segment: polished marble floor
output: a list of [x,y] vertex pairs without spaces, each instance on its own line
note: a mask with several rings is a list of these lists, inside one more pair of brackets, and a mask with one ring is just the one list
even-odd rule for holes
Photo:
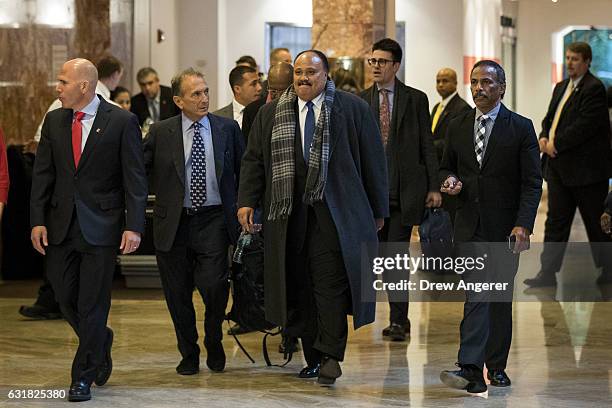
[[[232,338],[225,336],[224,344],[228,358],[226,372],[218,374],[205,370],[204,353],[201,359],[202,370],[199,375],[185,377],[177,375],[174,369],[179,360],[172,325],[160,290],[131,290],[119,287],[115,290],[109,325],[116,331],[113,350],[114,370],[107,386],[92,389],[93,400],[84,404],[93,407],[301,407],[310,405],[324,407],[348,406],[356,407],[397,406],[426,407],[612,407],[612,302],[586,302],[578,303],[550,301],[551,296],[543,292],[532,301],[516,302],[514,310],[514,337],[507,370],[513,381],[512,387],[503,389],[490,387],[488,393],[476,396],[444,387],[439,380],[439,371],[453,368],[458,344],[458,328],[462,311],[462,303],[412,303],[410,310],[412,333],[410,340],[401,344],[382,340],[381,331],[387,322],[388,306],[379,303],[376,323],[350,334],[346,360],[342,366],[344,374],[332,389],[321,388],[312,380],[302,380],[295,377],[304,362],[300,353],[284,368],[266,367],[261,352],[262,334],[241,335],[240,340],[257,361],[254,365],[242,354]],[[64,389],[68,385],[71,360],[76,348],[76,338],[64,321],[28,321],[16,313],[20,304],[29,304],[37,286],[37,282],[4,282],[0,287],[0,406],[64,406],[64,400],[12,400],[7,397],[11,389]],[[269,345],[273,361],[282,363],[282,356],[276,352],[278,339],[273,338]],[[573,232],[574,239],[582,239],[584,232],[578,219]],[[200,299],[196,299],[200,330],[203,310]],[[539,218],[539,235],[543,218]]]

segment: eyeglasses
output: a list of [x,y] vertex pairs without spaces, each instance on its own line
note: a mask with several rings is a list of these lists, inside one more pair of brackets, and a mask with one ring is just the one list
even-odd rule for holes
[[387,63],[394,63],[397,61],[381,58],[377,59],[375,58],[371,58],[367,60],[367,61],[370,66],[378,65],[380,67],[385,67]]

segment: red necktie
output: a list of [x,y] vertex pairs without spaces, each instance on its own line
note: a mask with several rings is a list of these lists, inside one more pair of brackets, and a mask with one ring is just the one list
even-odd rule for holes
[[379,116],[381,132],[382,140],[384,146],[386,147],[389,135],[390,129],[390,109],[389,104],[388,89],[380,89],[380,93],[382,93],[382,101],[380,107]]
[[81,121],[86,113],[83,112],[75,112],[75,118],[72,124],[72,146],[74,162],[77,168],[81,155],[82,131],[82,125]]

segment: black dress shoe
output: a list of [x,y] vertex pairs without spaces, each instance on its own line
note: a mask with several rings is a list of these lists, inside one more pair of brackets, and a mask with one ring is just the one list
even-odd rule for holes
[[53,310],[45,308],[39,305],[33,304],[35,305],[29,306],[22,305],[19,310],[19,313],[24,316],[36,320],[51,320],[62,319],[63,316],[61,312],[57,310]]
[[98,370],[94,383],[99,386],[103,386],[108,380],[112,372],[112,363],[111,352],[113,341],[114,334],[112,330],[107,327],[107,337],[104,346],[104,359]]
[[491,386],[502,387],[507,387],[511,385],[511,381],[507,375],[504,370],[488,370],[487,375],[488,380],[489,378]]
[[[387,327],[383,329],[382,334],[383,336],[388,337],[390,334],[393,323]],[[410,333],[411,325],[409,320],[407,320],[406,324],[402,325],[399,325],[404,327],[404,331],[407,335],[408,334]]]
[[440,380],[446,385],[452,388],[463,390],[465,390],[470,393],[481,393],[487,390],[482,371],[477,367],[473,365],[461,365],[457,364],[460,368],[460,370],[452,371],[442,371],[440,375]]
[[326,386],[330,386],[334,384],[337,378],[341,376],[342,374],[341,368],[338,361],[332,357],[328,356],[323,356],[319,369],[319,374],[317,382],[321,385]]
[[393,323],[390,326],[390,328],[388,336],[392,341],[405,341],[406,339],[406,335],[405,326]]
[[90,384],[84,381],[80,381],[76,382],[73,382],[70,387],[68,394],[68,401],[73,402],[87,401],[91,399]]
[[222,343],[220,341],[214,345],[206,345],[207,352],[207,356],[206,363],[209,369],[214,372],[221,372],[225,369],[226,358]]
[[199,359],[187,358],[183,358],[179,364],[176,368],[176,372],[181,375],[196,375],[199,371]]
[[320,365],[318,363],[315,367],[311,367],[307,366],[302,369],[298,375],[298,378],[308,379],[309,378],[315,378],[319,376]]
[[227,334],[230,335],[239,335],[249,333],[253,331],[237,324],[236,324],[229,329],[228,328]]
[[528,286],[533,288],[542,287],[551,287],[557,285],[556,278],[554,273],[550,274],[541,271],[533,278],[529,278],[524,280],[524,284]]

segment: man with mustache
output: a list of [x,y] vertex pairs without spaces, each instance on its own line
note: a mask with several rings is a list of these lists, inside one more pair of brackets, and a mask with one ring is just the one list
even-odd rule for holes
[[287,335],[301,337],[307,366],[299,374],[300,378],[317,378],[320,385],[332,385],[342,373],[339,362],[343,360],[348,336],[347,314],[352,313],[355,329],[374,321],[376,303],[364,301],[363,288],[373,288],[362,276],[360,261],[362,243],[377,243],[377,233],[388,214],[388,193],[386,168],[382,143],[375,120],[367,104],[357,97],[337,89],[328,77],[329,67],[326,56],[318,50],[308,50],[299,54],[295,60],[293,84],[277,99],[263,106],[258,112],[249,137],[249,144],[242,163],[239,197],[239,221],[246,231],[253,225],[254,209],[263,204],[263,227],[265,243],[265,303],[267,320],[286,328]]
[[[409,242],[413,226],[421,223],[425,207],[440,207],[442,200],[439,190],[438,171],[438,163],[432,137],[427,96],[423,92],[405,85],[396,76],[401,64],[402,50],[397,42],[386,37],[372,46],[372,56],[368,61],[372,71],[374,85],[362,92],[360,96],[368,102],[378,121],[383,140],[389,172],[389,187],[390,217],[385,223],[385,227],[379,235],[381,242]],[[383,330],[383,335],[395,341],[403,341],[410,332],[407,292],[403,292],[400,298],[390,296],[390,325]]]
[[548,185],[548,209],[544,234],[544,249],[541,255],[541,269],[534,278],[527,279],[523,282],[530,287],[556,286],[556,274],[561,267],[575,212],[578,207],[584,223],[596,266],[603,269],[597,280],[598,285],[612,283],[612,259],[611,240],[600,228],[600,216],[604,210],[604,201],[608,192],[608,180],[612,172],[612,155],[610,149],[610,126],[608,118],[606,90],[602,82],[589,71],[593,52],[587,43],[577,42],[569,45],[566,54],[566,62],[568,78],[558,83],[554,90],[547,114],[542,123],[542,130],[539,141],[544,174]]
[[[455,242],[459,244],[459,251],[470,250],[469,257],[485,257],[485,268],[481,271],[476,270],[466,271],[461,278],[467,282],[495,281],[499,278],[508,283],[508,290],[494,298],[466,290],[463,320],[460,327],[460,346],[458,357],[459,370],[442,372],[440,378],[448,386],[474,393],[487,391],[482,369],[486,363],[491,386],[508,387],[511,382],[505,371],[512,335],[512,296],[514,279],[518,266],[518,253],[528,248],[542,189],[542,182],[536,133],[530,120],[510,111],[501,103],[506,87],[505,73],[500,65],[490,60],[482,60],[475,64],[471,73],[471,90],[476,108],[456,116],[450,123],[448,129],[448,141],[440,168],[440,177],[444,181],[440,191],[457,197],[459,202],[455,222]],[[511,252],[507,247],[510,243],[509,236],[516,240]]]
[[240,228],[236,215],[237,184],[240,174],[240,161],[244,151],[244,143],[236,121],[209,114],[209,89],[202,73],[190,68],[176,75],[171,82],[174,102],[182,110],[181,114],[152,125],[145,141],[145,164],[149,172],[153,174],[152,182],[156,195],[153,219],[154,241],[158,266],[166,300],[175,329],[182,360],[176,368],[179,375],[192,375],[199,372],[199,348],[195,313],[192,299],[194,287],[198,289],[206,308],[204,320],[204,345],[207,351],[207,367],[214,372],[224,371],[226,359],[222,343],[222,325],[229,295],[228,272],[228,247],[237,241]]

